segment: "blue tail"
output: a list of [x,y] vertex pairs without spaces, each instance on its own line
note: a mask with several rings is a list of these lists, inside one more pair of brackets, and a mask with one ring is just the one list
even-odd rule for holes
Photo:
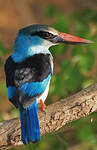
[[25,144],[28,144],[30,142],[34,142],[32,143],[40,141],[40,129],[38,117],[37,112],[37,104],[36,99],[31,105],[24,109],[22,108],[19,109],[20,111],[21,129],[22,142]]

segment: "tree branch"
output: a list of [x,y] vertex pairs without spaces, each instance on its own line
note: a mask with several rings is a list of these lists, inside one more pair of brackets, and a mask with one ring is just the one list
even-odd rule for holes
[[[77,93],[72,96],[68,97],[48,106],[45,112],[38,112],[39,119],[41,132],[42,135],[45,134],[56,131],[66,124],[73,121],[90,114],[91,113],[97,110],[97,84],[94,84]],[[0,123],[0,148],[3,149],[8,149],[17,145],[21,145],[22,144],[21,139],[20,120],[17,118],[16,118]]]

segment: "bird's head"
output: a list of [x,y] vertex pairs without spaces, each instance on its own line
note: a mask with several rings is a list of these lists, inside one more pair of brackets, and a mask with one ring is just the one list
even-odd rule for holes
[[74,45],[79,44],[87,44],[92,43],[92,41],[86,40],[69,34],[65,33],[59,32],[53,28],[46,25],[34,24],[36,25],[31,25],[26,27],[19,30],[18,35],[15,41],[15,45],[14,47],[15,51],[19,52],[19,54],[22,50],[22,54],[25,55],[32,55],[38,53],[47,53],[49,52],[48,49],[50,47],[57,44],[70,44]]

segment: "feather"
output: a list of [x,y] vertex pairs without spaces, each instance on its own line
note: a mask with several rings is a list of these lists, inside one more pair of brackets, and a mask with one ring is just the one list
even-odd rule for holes
[[40,141],[40,129],[38,117],[37,112],[37,103],[35,99],[34,101],[31,105],[24,109],[25,108],[20,107],[19,111],[20,111],[21,128],[22,136],[22,140],[24,144],[26,144],[30,142],[34,142],[33,143]]

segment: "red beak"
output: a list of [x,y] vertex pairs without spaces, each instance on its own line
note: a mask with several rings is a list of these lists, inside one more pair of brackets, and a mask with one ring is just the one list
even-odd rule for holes
[[95,43],[89,40],[84,39],[76,36],[65,33],[64,33],[59,32],[59,34],[57,38],[59,39],[57,39],[58,41],[57,42],[59,43],[70,44],[74,45],[79,44],[88,44]]

